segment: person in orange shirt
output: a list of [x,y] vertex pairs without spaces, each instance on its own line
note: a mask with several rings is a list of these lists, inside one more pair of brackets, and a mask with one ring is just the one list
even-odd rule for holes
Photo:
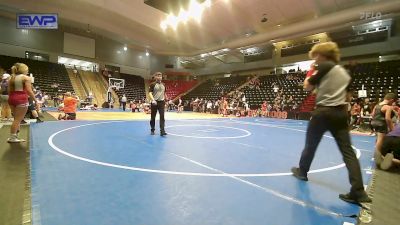
[[66,92],[64,98],[64,105],[63,110],[65,114],[63,117],[60,113],[57,119],[62,120],[60,119],[67,120],[75,120],[76,118],[76,114],[77,104],[78,100],[72,96],[70,92]]

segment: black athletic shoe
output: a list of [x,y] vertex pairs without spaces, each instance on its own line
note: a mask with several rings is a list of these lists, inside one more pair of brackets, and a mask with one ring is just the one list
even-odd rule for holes
[[37,118],[36,121],[36,123],[40,123],[45,122],[43,121],[39,118]]
[[155,135],[155,132],[153,131],[152,130],[150,134],[152,135]]
[[160,134],[162,136],[166,136],[168,134],[164,131],[161,131]]
[[344,194],[339,194],[339,197],[340,199],[349,203],[361,205],[359,204],[364,203],[368,203],[372,202],[371,198],[364,192],[360,197],[356,196],[350,193]]
[[24,120],[23,120],[19,123],[22,124],[26,124],[28,123]]
[[291,169],[292,175],[298,179],[305,181],[308,181],[308,177],[306,175],[302,175],[300,171],[300,168],[294,167],[292,168]]

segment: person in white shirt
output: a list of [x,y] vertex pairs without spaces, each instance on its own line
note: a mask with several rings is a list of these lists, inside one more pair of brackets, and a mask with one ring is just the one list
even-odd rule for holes
[[122,107],[124,112],[126,110],[127,98],[125,94],[124,94],[121,99]]
[[207,107],[207,112],[210,112],[211,114],[212,110],[212,101],[209,100],[207,103],[206,109]]
[[183,111],[183,103],[181,97],[179,97],[178,102],[177,108],[177,112],[179,113]]

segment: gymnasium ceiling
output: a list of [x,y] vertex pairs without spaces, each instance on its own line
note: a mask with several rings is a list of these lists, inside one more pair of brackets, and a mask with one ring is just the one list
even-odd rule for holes
[[[399,0],[211,0],[211,7],[205,10],[200,23],[192,20],[178,26],[176,30],[171,29],[163,30],[160,26],[160,22],[167,18],[168,14],[159,6],[161,1],[166,2],[170,1],[172,5],[180,5],[175,2],[187,2],[187,0],[0,0],[0,15],[15,18],[15,13],[26,13],[30,12],[43,13],[58,13],[62,27],[84,31],[88,29],[93,33],[113,39],[137,49],[147,49],[151,52],[159,54],[192,56],[227,48],[231,49],[299,37],[325,31],[331,28],[363,22],[360,19],[362,12],[379,12],[383,14],[396,14],[400,12]],[[261,22],[263,17],[268,18],[267,22]]]

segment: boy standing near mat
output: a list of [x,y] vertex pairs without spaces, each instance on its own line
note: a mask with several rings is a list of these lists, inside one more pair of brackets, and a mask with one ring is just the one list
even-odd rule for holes
[[355,153],[352,147],[348,127],[347,103],[346,99],[347,89],[351,82],[351,77],[343,67],[338,65],[340,58],[340,52],[336,43],[332,42],[327,42],[314,45],[309,54],[310,58],[315,60],[315,66],[316,74],[305,79],[304,83],[304,87],[308,92],[317,88],[316,107],[312,114],[312,118],[308,125],[306,137],[306,142],[299,163],[299,167],[293,167],[291,171],[296,178],[304,181],[308,181],[307,174],[309,170],[316,151],[324,133],[327,131],[331,132],[337,144],[342,155],[348,171],[351,188],[350,192],[346,194],[340,194],[339,198],[346,202],[358,204],[371,201],[364,189],[361,172],[360,165]]

